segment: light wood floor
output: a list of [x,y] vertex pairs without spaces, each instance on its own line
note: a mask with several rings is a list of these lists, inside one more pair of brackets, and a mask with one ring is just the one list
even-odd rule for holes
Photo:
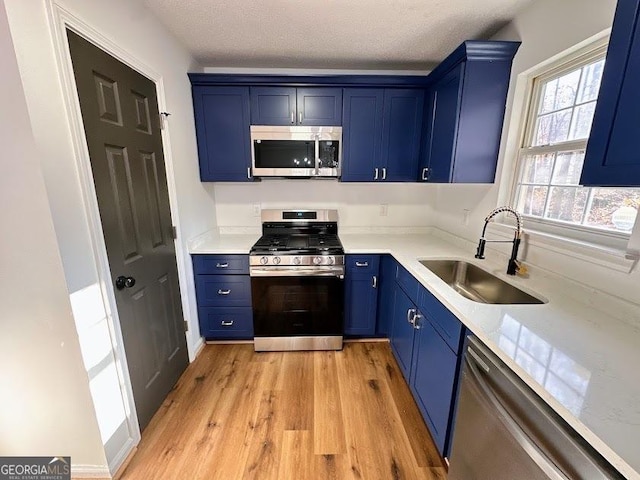
[[137,452],[122,474],[121,480],[155,479],[251,479],[304,480],[337,479],[392,480],[446,479],[445,469],[387,343],[347,343],[342,352],[312,352],[254,353],[252,345],[207,345],[195,362],[191,364],[144,432]]

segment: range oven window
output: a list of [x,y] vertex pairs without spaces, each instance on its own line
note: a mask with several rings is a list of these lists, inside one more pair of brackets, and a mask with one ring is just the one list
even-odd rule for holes
[[254,336],[261,337],[307,336],[328,335],[343,335],[343,307],[344,299],[343,280],[337,277],[306,276],[302,277],[251,277],[254,324]]
[[291,140],[254,140],[255,164],[255,168],[315,168],[315,141]]

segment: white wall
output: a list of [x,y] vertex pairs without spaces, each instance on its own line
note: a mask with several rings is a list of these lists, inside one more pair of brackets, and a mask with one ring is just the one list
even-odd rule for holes
[[0,4],[0,64],[3,68],[0,95],[0,142],[4,148],[0,160],[0,222],[2,229],[0,240],[0,372],[2,394],[0,398],[0,456],[38,455],[46,456],[70,455],[74,464],[102,465],[106,463],[75,327],[50,210],[38,153],[29,122],[27,108],[8,26],[4,4]]
[[[382,230],[388,229],[392,231],[398,227],[425,227],[430,225],[434,189],[432,185],[418,184],[379,184],[367,183],[363,184],[343,183],[333,180],[289,180],[265,179],[261,182],[249,184],[215,184],[215,193],[216,215],[219,226],[223,231],[244,228],[251,230],[258,230],[260,226],[260,217],[253,212],[256,205],[262,208],[336,208],[339,212],[339,229],[353,231],[372,228]],[[387,215],[381,215],[381,205],[387,205]]]
[[[543,62],[611,27],[616,0],[538,0],[517,15],[513,21],[495,35],[494,39],[505,40],[521,40],[522,44],[514,60],[497,175],[496,185],[445,185],[437,187],[434,220],[435,226],[472,241],[476,242],[481,232],[484,219],[488,212],[497,206],[508,203],[515,167],[514,163],[518,146],[526,85],[523,73]],[[575,258],[560,251],[529,245],[526,251],[526,261],[543,268],[558,273],[578,282],[634,303],[640,303],[640,293],[637,288],[640,281],[640,273],[636,271],[630,274],[614,270]],[[469,222],[465,225],[464,218],[465,209],[469,211]]]

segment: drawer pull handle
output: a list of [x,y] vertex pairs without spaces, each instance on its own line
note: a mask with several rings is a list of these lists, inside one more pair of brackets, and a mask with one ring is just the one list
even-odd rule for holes
[[372,288],[377,288],[378,281],[377,280],[377,276],[374,275],[372,278]]
[[369,266],[368,262],[364,261],[366,262],[357,262],[355,263],[356,267],[367,267]]
[[233,320],[229,321],[224,321],[224,319],[221,323],[222,326],[232,326],[234,322]]
[[228,295],[232,292],[231,291],[230,289],[224,290],[219,289],[217,293],[219,294],[217,295]]
[[225,262],[226,263],[218,263],[216,264],[216,268],[228,268],[229,264]]

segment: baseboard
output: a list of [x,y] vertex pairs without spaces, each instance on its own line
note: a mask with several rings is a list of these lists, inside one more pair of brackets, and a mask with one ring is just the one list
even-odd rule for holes
[[85,465],[71,464],[71,477],[73,480],[90,479],[98,479],[113,480],[110,472],[108,466],[96,465]]
[[208,345],[217,345],[230,344],[228,345],[237,344],[254,344],[253,340],[208,340],[204,342]]

